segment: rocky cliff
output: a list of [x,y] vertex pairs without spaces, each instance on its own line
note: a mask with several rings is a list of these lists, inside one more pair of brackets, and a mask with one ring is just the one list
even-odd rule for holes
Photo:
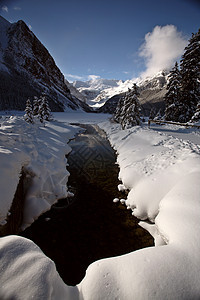
[[12,24],[0,16],[0,91],[0,110],[11,109],[17,109],[21,110],[25,108],[25,103],[28,97],[39,96],[42,92],[46,93],[49,99],[51,109],[55,111],[62,111],[70,108],[71,109],[75,110],[80,108],[84,110],[90,111],[90,108],[82,101],[71,95],[70,91],[65,81],[64,76],[56,64],[49,52],[22,20]]

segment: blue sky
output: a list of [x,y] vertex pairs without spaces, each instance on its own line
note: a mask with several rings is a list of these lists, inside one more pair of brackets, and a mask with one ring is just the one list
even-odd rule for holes
[[170,67],[174,61],[180,57],[186,44],[187,39],[191,36],[192,32],[196,33],[200,26],[200,0],[140,0],[136,1],[132,0],[104,0],[98,1],[92,0],[79,1],[73,0],[69,1],[59,0],[55,1],[47,0],[0,0],[0,11],[1,15],[11,22],[15,22],[20,19],[24,20],[30,27],[35,34],[46,47],[54,58],[58,66],[65,75],[68,80],[72,81],[76,79],[85,80],[97,76],[110,79],[120,79],[124,80],[134,78],[142,74],[149,75],[161,68]]

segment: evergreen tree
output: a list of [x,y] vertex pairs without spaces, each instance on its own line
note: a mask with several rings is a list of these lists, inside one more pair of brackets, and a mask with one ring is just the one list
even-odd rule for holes
[[141,124],[140,115],[140,106],[138,98],[139,95],[138,88],[135,83],[132,90],[128,88],[128,92],[122,97],[120,99],[117,106],[114,116],[114,120],[122,125],[122,128],[125,129],[136,125],[140,125]]
[[44,93],[42,97],[40,97],[39,102],[39,106],[38,117],[41,123],[43,123],[45,121],[49,121],[51,116],[51,112],[48,104],[48,101],[45,94]]
[[50,120],[51,116],[51,111],[49,107],[48,101],[45,95],[44,95],[42,99],[42,106],[43,116],[43,120],[48,121]]
[[122,113],[123,107],[125,100],[126,94],[120,98],[117,105],[114,115],[114,121],[118,122],[116,123],[121,123],[122,117]]
[[181,99],[179,111],[182,113],[179,116],[179,122],[186,122],[190,120],[194,113],[196,109],[197,104],[200,99],[200,28],[197,33],[192,35],[192,37],[189,41],[188,45],[185,49],[185,51],[182,57],[180,68],[181,74]]
[[43,108],[42,104],[43,100],[43,96],[40,96],[39,100],[38,98],[38,115],[37,116],[40,122],[43,123],[44,118],[43,117]]
[[26,102],[25,114],[24,117],[26,122],[33,124],[33,116],[32,107],[30,99],[29,98]]
[[37,96],[34,96],[33,107],[33,116],[38,116],[39,110],[39,100]]
[[141,124],[140,115],[140,106],[138,98],[139,95],[138,88],[134,83],[133,89],[128,91],[125,98],[124,105],[122,110],[121,123],[123,129],[124,129]]
[[197,105],[195,113],[191,119],[190,122],[195,123],[195,122],[199,122],[200,120],[200,100]]
[[179,121],[179,117],[182,113],[182,111],[180,109],[181,105],[180,104],[180,97],[181,81],[181,77],[180,72],[178,67],[178,63],[176,61],[174,68],[172,68],[172,69],[169,76],[169,81],[167,85],[167,92],[164,99],[165,101],[165,120],[169,121],[173,121],[177,122]]

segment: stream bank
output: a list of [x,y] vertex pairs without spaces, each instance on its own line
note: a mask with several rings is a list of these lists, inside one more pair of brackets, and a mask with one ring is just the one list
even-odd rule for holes
[[57,204],[52,206],[51,210],[44,214],[21,234],[34,241],[42,250],[47,255],[55,262],[59,274],[68,285],[76,285],[83,279],[86,270],[89,264],[99,259],[109,257],[120,255],[139,249],[153,245],[153,239],[147,231],[138,226],[138,220],[120,203],[114,205],[113,198],[123,196],[117,189],[119,168],[116,164],[116,155],[106,138],[105,134],[98,126],[92,125],[79,125],[87,131],[78,134],[69,144],[72,150],[68,157],[69,166],[66,168],[70,171],[70,176],[68,184],[70,190],[74,193],[74,197],[60,200]]

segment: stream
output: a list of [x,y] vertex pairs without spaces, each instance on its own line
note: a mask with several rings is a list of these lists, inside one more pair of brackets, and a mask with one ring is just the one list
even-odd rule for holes
[[66,284],[71,285],[76,285],[84,278],[87,267],[93,262],[99,259],[121,255],[139,249],[146,247],[153,246],[153,239],[150,234],[138,225],[138,220],[132,216],[129,210],[119,202],[114,204],[112,200],[116,197],[124,198],[126,195],[118,191],[117,187],[119,183],[118,178],[119,169],[116,163],[116,155],[109,143],[104,132],[96,125],[80,125],[85,131],[78,134],[69,144],[72,149],[71,153],[67,157],[69,165],[67,168],[70,173],[68,184],[69,190],[74,193],[74,197],[60,200],[47,212],[41,216],[28,228],[24,231],[21,235],[32,240],[41,248],[43,252],[55,262],[58,272]]

